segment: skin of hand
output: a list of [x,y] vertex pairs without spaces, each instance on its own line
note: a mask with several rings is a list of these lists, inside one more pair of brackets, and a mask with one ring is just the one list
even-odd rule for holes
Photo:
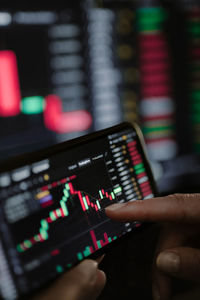
[[103,258],[103,256],[96,260],[87,259],[83,261],[64,274],[57,280],[48,288],[38,294],[30,300],[56,300],[54,299],[63,300],[95,300],[99,295],[104,287],[106,281],[106,277],[104,272],[98,269],[99,264]]
[[175,194],[169,196],[154,198],[146,200],[138,200],[127,203],[114,204],[106,208],[106,213],[108,217],[114,220],[124,222],[135,221],[162,222],[162,230],[155,255],[155,260],[153,268],[153,298],[156,300],[165,300],[169,299],[171,292],[171,279],[174,277],[200,282],[200,194]]

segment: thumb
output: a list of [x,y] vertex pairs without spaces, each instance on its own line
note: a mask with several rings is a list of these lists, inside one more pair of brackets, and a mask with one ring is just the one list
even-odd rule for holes
[[157,268],[161,271],[169,274],[175,277],[193,280],[197,281],[200,280],[200,250],[188,247],[178,247],[176,248],[172,248],[164,251],[159,254],[156,260],[156,264]]
[[48,289],[42,293],[31,300],[53,300],[57,299],[62,300],[84,300],[88,299],[93,300],[97,298],[101,292],[105,284],[106,278],[104,272],[98,269],[98,263],[95,261],[87,259],[82,262],[61,276],[55,283],[51,285],[49,289]]

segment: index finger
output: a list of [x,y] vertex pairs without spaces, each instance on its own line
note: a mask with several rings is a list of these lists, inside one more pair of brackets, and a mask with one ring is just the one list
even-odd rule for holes
[[176,194],[163,197],[159,197],[146,200],[138,200],[126,203],[119,203],[106,207],[105,211],[108,217],[117,221],[134,221],[165,222],[200,222],[200,194]]

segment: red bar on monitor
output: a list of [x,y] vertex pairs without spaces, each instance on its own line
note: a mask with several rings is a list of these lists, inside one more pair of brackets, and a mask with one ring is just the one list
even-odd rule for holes
[[20,89],[18,73],[16,56],[15,55],[13,51],[7,50],[5,51],[0,51],[0,116],[7,117],[14,116],[20,113],[20,102],[21,100]]
[[47,128],[58,133],[68,133],[78,131],[84,131],[90,128],[90,127],[92,123],[92,117],[90,113],[88,111],[84,110],[79,110],[68,112],[64,112],[62,108],[62,101],[59,97],[59,96],[53,94],[45,97],[46,103],[44,114],[44,121],[46,128]]

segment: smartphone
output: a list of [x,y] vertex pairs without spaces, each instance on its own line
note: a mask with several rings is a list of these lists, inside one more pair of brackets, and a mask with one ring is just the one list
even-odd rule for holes
[[113,245],[123,237],[136,233],[146,225],[139,222],[123,223],[112,221],[105,215],[105,208],[111,204],[151,198],[157,194],[155,182],[145,153],[143,137],[139,127],[135,124],[123,123],[116,126],[53,146],[47,149],[17,157],[1,165],[0,173],[0,291],[3,298],[7,300],[17,299],[33,293],[85,258],[98,256],[107,250],[109,246]]

